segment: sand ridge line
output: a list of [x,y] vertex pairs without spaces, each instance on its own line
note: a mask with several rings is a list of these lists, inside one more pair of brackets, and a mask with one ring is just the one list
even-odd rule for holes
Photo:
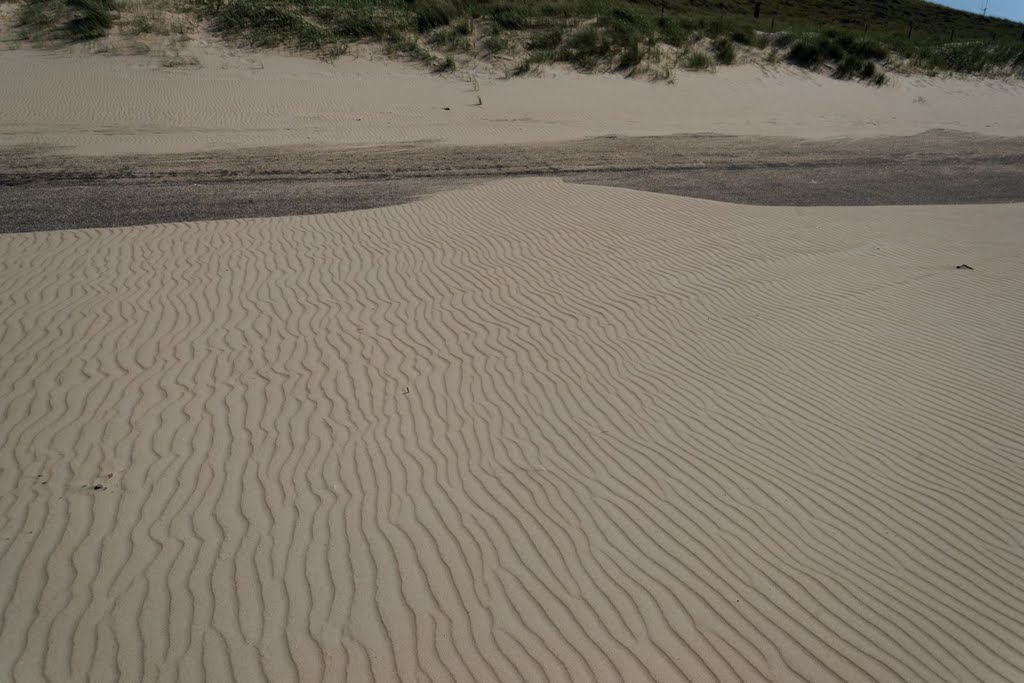
[[118,676],[126,679],[297,680],[345,679],[566,680],[1014,680],[1024,669],[1022,565],[1022,405],[1019,205],[800,209],[751,207],[522,178],[443,194],[409,204],[342,214],[0,236],[0,452],[11,454],[0,474],[0,576],[0,672],[18,679]]

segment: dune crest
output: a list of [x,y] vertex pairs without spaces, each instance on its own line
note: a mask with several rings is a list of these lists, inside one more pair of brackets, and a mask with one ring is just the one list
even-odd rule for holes
[[659,680],[1020,680],[1024,673],[1024,300],[1020,299],[1024,205],[834,209],[759,208],[529,179],[494,183],[405,205],[344,214],[0,236],[0,678],[7,680]]

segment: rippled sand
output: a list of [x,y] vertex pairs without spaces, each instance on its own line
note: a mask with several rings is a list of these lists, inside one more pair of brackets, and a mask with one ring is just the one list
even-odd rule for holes
[[542,180],[513,180],[442,194],[412,204],[345,214],[0,236],[0,678],[7,680],[508,680],[848,680],[987,681],[1024,679],[1024,281],[1024,205],[828,209],[756,208]]

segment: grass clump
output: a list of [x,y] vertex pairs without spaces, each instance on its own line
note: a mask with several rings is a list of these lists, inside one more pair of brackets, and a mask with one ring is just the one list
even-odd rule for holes
[[869,61],[865,61],[859,70],[858,77],[863,80],[871,81],[880,73],[880,71],[874,62]]
[[191,30],[192,25],[188,18],[177,14],[173,14],[152,6],[145,6],[140,9],[126,11],[129,16],[126,22],[122,17],[120,24],[122,32],[132,35],[184,36]]
[[791,44],[787,56],[789,61],[804,68],[813,68],[819,66],[827,61],[841,58],[843,54],[835,45],[827,41],[823,41],[813,37],[798,40]]
[[451,55],[446,55],[443,59],[437,60],[434,64],[433,70],[437,73],[444,73],[454,71],[457,69],[457,63]]
[[864,60],[886,60],[889,56],[889,50],[875,41],[856,37],[840,31],[830,29],[822,35],[821,40],[828,41],[844,52]]
[[785,49],[790,47],[796,40],[796,36],[790,33],[784,33],[775,34],[771,39],[771,45],[778,49]]
[[291,43],[301,48],[317,49],[333,39],[331,31],[319,23],[291,11],[285,6],[271,4],[260,6],[247,2],[234,2],[227,5],[220,17],[216,27],[227,32],[245,34],[253,45],[260,47],[272,47],[277,45]]
[[67,0],[72,15],[68,21],[65,28],[70,38],[74,40],[89,40],[105,36],[114,23],[116,6],[113,0]]
[[491,13],[491,18],[496,25],[501,28],[507,30],[521,30],[526,29],[529,25],[526,14],[517,6],[509,4],[502,4],[496,6]]
[[859,75],[865,66],[863,61],[851,55],[846,55],[837,65],[834,72],[835,77],[841,79],[849,79]]
[[532,51],[534,50],[543,51],[555,50],[561,45],[563,38],[563,29],[560,27],[553,27],[537,33],[527,41],[527,48]]
[[733,64],[736,59],[736,52],[732,40],[726,37],[722,37],[715,40],[713,44],[713,49],[716,59],[720,64],[727,65]]
[[639,66],[643,58],[643,52],[639,43],[631,43],[624,48],[619,57],[619,61],[618,68],[630,70]]
[[703,71],[710,70],[714,63],[711,57],[704,51],[699,50],[691,53],[686,56],[683,62],[685,68],[692,71]]
[[600,66],[635,71],[647,55],[653,54],[657,43],[658,30],[655,22],[648,17],[629,8],[616,6],[600,16],[595,21],[584,26],[560,41],[559,45],[554,45],[555,33],[548,39],[539,42],[537,47],[550,50],[554,47],[553,59],[571,64],[584,71],[592,71]]
[[638,43],[645,42],[653,43],[656,35],[654,25],[646,16],[634,12],[627,8],[616,7],[608,13],[598,18],[597,24],[600,28],[606,40],[614,49],[623,50],[633,50]]
[[588,26],[574,33],[566,42],[558,54],[558,60],[572,64],[581,69],[587,71],[595,69],[600,62],[609,58],[614,48],[604,35],[595,26]]
[[392,41],[387,46],[388,53],[394,55],[400,55],[413,60],[429,65],[435,65],[434,56],[417,41],[414,39],[406,37]]
[[17,21],[20,37],[31,40],[57,40],[80,41],[91,40],[105,36],[113,26],[117,12],[117,6],[114,0],[30,0],[24,3],[19,13]]
[[520,77],[528,74],[535,69],[535,63],[529,58],[525,58],[517,63],[513,68],[509,70],[508,75],[510,77]]
[[875,60],[886,59],[889,55],[888,49],[875,42],[854,37],[835,31],[828,31],[820,34],[805,36],[792,43],[787,54],[788,61],[804,68],[816,68],[828,64],[834,64],[833,76],[840,79],[849,79],[856,78],[867,81],[880,83],[878,77],[879,71]]
[[700,28],[702,33],[709,38],[714,38],[729,34],[732,30],[731,26],[721,17],[717,17],[709,20],[704,20],[700,22]]
[[16,25],[20,39],[40,40],[53,31],[54,20],[51,16],[55,7],[64,4],[57,2],[41,2],[37,0],[24,3],[17,14]]
[[973,41],[917,48],[911,58],[916,65],[935,71],[950,71],[968,74],[996,74],[1000,72],[1024,75],[1024,46],[1015,46],[1007,44],[988,44],[978,41]]
[[483,38],[480,45],[486,54],[496,54],[501,53],[509,49],[510,45],[509,40],[503,35],[499,33],[493,33]]
[[260,47],[287,45],[316,50],[329,49],[332,44],[361,40],[375,40],[388,44],[407,39],[405,33],[416,26],[413,16],[390,3],[367,0],[349,0],[343,4],[326,0],[306,0],[292,3],[286,0],[233,0],[219,4],[205,6],[216,31],[242,38],[251,44]]
[[151,34],[158,34],[162,35],[169,32],[166,28],[166,22],[162,21],[162,18],[151,12],[144,12],[133,15],[128,23],[128,31],[134,35]]
[[742,45],[752,45],[754,41],[754,36],[753,31],[748,29],[744,30],[738,30],[731,33],[731,40],[736,43]]
[[452,3],[446,0],[419,0],[414,7],[414,22],[417,29],[420,33],[425,33],[441,27],[447,26],[457,14],[457,10]]
[[676,47],[681,47],[688,43],[692,34],[692,28],[687,23],[674,18],[661,17],[658,21],[657,26],[657,34],[659,39],[666,44]]
[[444,27],[431,34],[428,38],[428,42],[433,46],[446,49],[453,52],[469,52],[471,44],[468,38],[454,27]]

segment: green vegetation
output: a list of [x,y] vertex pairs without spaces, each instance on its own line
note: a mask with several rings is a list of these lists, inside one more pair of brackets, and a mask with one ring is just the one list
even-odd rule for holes
[[687,55],[683,63],[688,70],[696,71],[709,70],[713,65],[713,61],[707,53],[702,51],[696,51]]
[[733,64],[736,59],[736,54],[733,42],[730,38],[724,37],[717,38],[713,45],[715,56],[718,62],[725,65]]
[[467,37],[467,33],[463,33],[455,27],[451,26],[447,26],[433,32],[426,40],[432,46],[448,50],[454,52],[469,52],[472,48],[470,40]]
[[605,35],[595,26],[587,26],[573,34],[559,53],[559,60],[572,64],[583,70],[592,70],[602,61],[608,59],[613,49],[612,45]]
[[79,41],[95,39],[104,36],[114,24],[117,8],[114,0],[27,0],[22,7],[18,24],[22,37],[35,40],[44,39]]
[[103,36],[113,26],[115,6],[112,0],[68,0],[67,4],[71,11],[71,16],[64,27],[74,40],[87,40]]
[[909,51],[911,59],[915,65],[930,72],[954,72],[970,74],[984,74],[990,72],[994,65],[1008,65],[1019,75],[1024,73],[1024,51],[1020,46],[1003,43],[962,42],[945,44],[917,46]]
[[[178,7],[205,18],[217,32],[256,46],[285,46],[332,56],[359,40],[383,44],[390,53],[403,55],[444,71],[458,66],[447,55],[503,56],[518,65],[510,73],[528,73],[544,63],[562,62],[583,70],[622,70],[630,74],[662,73],[676,63],[690,69],[709,68],[704,59],[727,65],[744,61],[772,62],[782,59],[798,66],[830,72],[838,78],[882,82],[882,69],[919,69],[931,72],[1024,74],[1024,26],[1012,22],[969,14],[919,0],[762,0],[760,17],[753,17],[753,0],[178,0]],[[24,0],[20,23],[26,36],[39,35],[56,27],[65,38],[80,40],[104,35],[118,21],[115,0]],[[121,19],[128,31],[147,32],[149,19]]]
[[858,78],[876,85],[882,85],[885,81],[885,76],[878,69],[874,62],[861,59],[853,55],[848,54],[841,59],[836,66],[834,72],[835,78],[844,79]]
[[556,26],[551,28],[540,31],[529,38],[526,44],[527,49],[531,51],[540,50],[553,50],[557,48],[561,45],[563,38],[563,27]]
[[525,58],[518,63],[515,67],[509,70],[506,77],[514,77],[523,76],[529,73],[534,69],[534,65],[529,58]]
[[822,33],[793,39],[785,35],[779,36],[776,41],[776,47],[788,47],[787,59],[792,63],[807,68],[815,68],[825,65],[833,65],[833,76],[842,79],[858,78],[880,85],[884,82],[884,78],[879,78],[880,73],[876,62],[886,60],[890,54],[889,50],[875,41],[855,37],[833,30],[829,30]]
[[434,70],[439,73],[453,71],[457,69],[457,64],[452,56],[448,55],[434,64]]
[[510,43],[507,37],[499,33],[494,33],[483,38],[480,43],[481,47],[486,55],[498,54],[506,51],[510,48]]

